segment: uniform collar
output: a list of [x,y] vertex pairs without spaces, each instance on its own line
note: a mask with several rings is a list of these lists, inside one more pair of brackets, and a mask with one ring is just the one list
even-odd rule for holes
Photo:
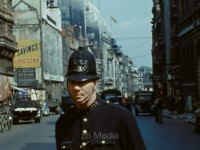
[[88,108],[89,112],[90,111],[96,108],[97,106],[98,108],[99,103],[96,99]]
[[81,113],[84,113],[92,111],[99,106],[100,102],[96,99],[87,109],[78,109],[77,107],[77,111]]

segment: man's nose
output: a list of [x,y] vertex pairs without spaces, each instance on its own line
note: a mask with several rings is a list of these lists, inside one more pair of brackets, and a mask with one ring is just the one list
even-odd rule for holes
[[82,88],[77,84],[74,84],[74,89],[79,90]]

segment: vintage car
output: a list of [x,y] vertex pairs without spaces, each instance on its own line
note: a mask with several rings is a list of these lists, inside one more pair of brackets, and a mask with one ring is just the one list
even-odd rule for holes
[[121,91],[120,91],[116,89],[109,89],[102,91],[102,93],[100,94],[100,98],[106,100],[109,104],[109,102],[114,104],[121,105],[125,107],[131,111],[131,103],[127,100],[129,99],[124,98],[122,95]]
[[154,110],[153,111],[154,99],[153,92],[151,91],[136,91],[134,94],[134,101],[135,115],[138,116],[140,112],[141,113],[148,113],[153,114]]
[[60,110],[60,105],[61,101],[55,98],[52,99],[47,102],[51,115],[52,114],[59,114],[61,109]]
[[16,124],[21,120],[22,121],[30,120],[34,120],[36,124],[37,123],[40,123],[41,119],[41,114],[40,105],[38,101],[31,100],[28,98],[19,98],[19,100],[18,98],[13,106],[13,112],[12,110],[13,116],[13,123]]

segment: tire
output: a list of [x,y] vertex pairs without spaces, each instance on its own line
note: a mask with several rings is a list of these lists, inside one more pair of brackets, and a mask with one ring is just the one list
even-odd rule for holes
[[41,122],[41,118],[35,118],[35,123],[40,123]]
[[13,124],[18,124],[19,123],[19,119],[17,118],[13,118]]

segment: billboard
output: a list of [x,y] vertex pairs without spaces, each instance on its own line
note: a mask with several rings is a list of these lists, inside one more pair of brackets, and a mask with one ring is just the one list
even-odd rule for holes
[[23,68],[18,68],[17,70],[16,68],[17,82],[18,86],[24,87],[28,87],[32,86],[30,87],[35,87],[37,86],[36,73],[35,68],[25,68],[21,69]]
[[17,42],[17,46],[18,52],[15,53],[15,58],[14,56],[13,64],[14,68],[36,68],[40,67],[41,58],[41,54],[40,41],[38,40],[27,40],[23,41],[19,41]]

